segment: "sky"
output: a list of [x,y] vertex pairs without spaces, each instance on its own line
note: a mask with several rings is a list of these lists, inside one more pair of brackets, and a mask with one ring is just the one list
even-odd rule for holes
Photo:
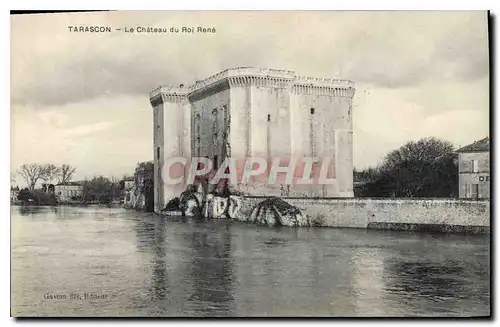
[[[489,135],[489,63],[487,13],[483,11],[457,12],[337,12],[331,11],[289,12],[211,12],[126,11],[114,12],[47,14],[11,16],[11,171],[26,163],[70,164],[76,167],[75,180],[100,175],[120,177],[132,174],[137,163],[153,159],[152,109],[149,102],[149,91],[161,85],[189,85],[225,69],[243,66],[293,70],[299,75],[346,79],[356,82],[356,93],[353,99],[354,137],[354,166],[359,169],[377,165],[387,153],[409,141],[427,137],[435,137],[451,141],[457,148]],[[152,34],[124,33],[123,28],[147,27],[213,27],[217,32],[206,34]],[[70,32],[68,26],[95,26],[107,26],[123,29],[109,34]]]

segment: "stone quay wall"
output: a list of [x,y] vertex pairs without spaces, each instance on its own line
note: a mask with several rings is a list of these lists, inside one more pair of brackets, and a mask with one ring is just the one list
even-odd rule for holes
[[347,228],[363,228],[447,232],[490,233],[490,201],[477,201],[453,199],[404,199],[348,198],[299,198],[285,197],[275,198],[252,196],[238,196],[222,197],[207,195],[204,202],[203,195],[198,193],[196,204],[200,213],[206,218],[225,218],[254,223],[271,225],[328,227]]

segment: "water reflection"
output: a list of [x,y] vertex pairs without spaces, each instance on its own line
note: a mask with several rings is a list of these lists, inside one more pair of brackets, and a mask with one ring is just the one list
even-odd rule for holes
[[[12,313],[18,316],[63,316],[69,313],[93,316],[127,315],[142,316],[355,316],[464,316],[489,314],[489,236],[470,237],[461,235],[439,237],[412,233],[347,229],[309,229],[271,228],[218,220],[202,222],[183,218],[165,217],[117,208],[39,207],[11,208],[12,247]],[[74,291],[107,291],[110,296],[109,301],[94,303],[41,301],[45,292]]]
[[[412,312],[414,316],[457,316],[456,308],[468,307],[468,314],[461,313],[466,316],[479,315],[485,311],[489,312],[489,306],[484,305],[490,301],[489,278],[489,256],[486,252],[476,253],[477,248],[471,245],[477,241],[482,244],[485,240],[479,237],[447,236],[442,235],[434,239],[432,236],[421,236],[417,244],[422,246],[437,245],[444,240],[452,241],[456,246],[448,248],[435,249],[433,255],[428,255],[425,249],[419,253],[414,251],[410,258],[403,255],[387,257],[384,263],[384,279],[387,284],[384,291],[389,300],[397,301],[399,308],[402,312]],[[460,247],[457,241],[461,242],[468,241]],[[408,249],[400,249],[402,254],[406,253]]]
[[380,292],[386,287],[386,280],[384,274],[384,264],[383,257],[378,249],[362,249],[353,255],[350,262],[350,278],[352,287],[350,290],[350,297],[355,305],[354,310],[358,316],[371,315],[369,316],[390,315],[392,310],[390,306],[387,302],[384,292]]
[[191,248],[193,252],[191,257],[192,259],[190,275],[193,286],[193,291],[190,297],[197,305],[195,310],[204,315],[231,315],[234,300],[232,286],[232,278],[231,235],[229,230],[230,226],[227,224],[223,230],[217,233],[213,233],[213,230],[197,230],[192,233],[192,239]]
[[137,245],[138,250],[142,252],[150,252],[152,256],[148,263],[152,266],[152,275],[148,289],[148,298],[151,300],[156,300],[165,299],[167,295],[168,275],[167,269],[166,224],[165,219],[153,219],[152,221],[147,219],[139,218],[136,225]]
[[18,206],[18,211],[21,216],[33,216],[36,214],[38,214],[49,211],[55,212],[56,207],[51,207],[33,206],[24,205],[22,206]]
[[167,293],[168,276],[166,266],[166,253],[165,230],[165,220],[161,219],[156,219],[154,227],[154,235],[153,252],[154,256],[153,265],[153,273],[152,284],[150,288],[151,299],[163,299],[166,297]]
[[432,262],[396,262],[389,267],[390,275],[394,276],[398,276],[397,280],[399,281],[397,287],[400,291],[418,296],[435,297],[450,297],[457,296],[466,285],[466,281],[456,277],[464,274],[464,268],[458,265],[456,261],[448,260],[442,266]]

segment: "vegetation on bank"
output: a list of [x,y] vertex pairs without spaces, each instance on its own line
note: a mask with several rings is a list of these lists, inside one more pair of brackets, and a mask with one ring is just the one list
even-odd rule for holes
[[37,205],[57,205],[57,200],[54,194],[44,192],[41,190],[35,190],[31,191],[27,188],[20,190],[18,197],[20,204]]
[[381,164],[374,168],[370,168],[360,171],[354,170],[355,196],[372,197],[456,197],[458,190],[458,161],[454,147],[450,142],[433,138],[424,138],[418,141],[409,142],[387,154]]
[[[11,187],[11,197],[12,204],[38,205],[58,205],[57,194],[54,194],[54,189],[51,184],[54,181],[63,184],[82,185],[82,190],[81,195],[71,197],[65,204],[106,204],[120,202],[126,197],[125,180],[136,180],[136,191],[142,193],[147,194],[149,206],[153,196],[153,181],[152,177],[153,167],[153,162],[150,161],[138,163],[134,177],[126,176],[120,181],[113,177],[109,178],[102,175],[76,182],[71,181],[76,170],[74,167],[65,164],[58,166],[51,164],[23,164],[15,173],[11,173],[11,184],[16,183],[16,175],[22,176],[27,186],[27,187],[19,191],[18,187]],[[40,189],[34,187],[41,183],[42,185]],[[18,192],[17,197],[12,192]]]
[[[88,180],[84,180],[81,184],[83,188],[82,196],[78,196],[72,197],[69,203],[74,204],[91,204],[95,203],[102,204],[107,204],[119,201],[123,198],[124,190],[123,183],[101,176]],[[41,189],[30,190],[29,188],[20,189],[17,199],[19,200],[19,204],[30,205],[57,205],[58,203],[56,195],[51,192],[47,192]]]

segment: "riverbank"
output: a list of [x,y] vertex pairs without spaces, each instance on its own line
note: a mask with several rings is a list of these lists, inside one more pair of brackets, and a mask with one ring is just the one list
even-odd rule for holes
[[396,199],[374,198],[298,198],[288,197],[274,198],[254,196],[237,196],[221,197],[210,195],[204,196],[200,193],[192,193],[181,196],[181,205],[188,216],[197,213],[207,218],[225,218],[248,222],[273,226],[294,226],[335,227],[423,231],[432,232],[486,234],[490,233],[490,201],[477,201],[453,199]]

